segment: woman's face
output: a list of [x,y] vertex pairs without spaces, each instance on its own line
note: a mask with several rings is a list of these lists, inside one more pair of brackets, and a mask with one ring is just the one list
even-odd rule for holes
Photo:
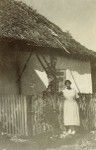
[[66,88],[70,89],[71,88],[71,84],[68,82],[66,82],[66,86],[65,84]]

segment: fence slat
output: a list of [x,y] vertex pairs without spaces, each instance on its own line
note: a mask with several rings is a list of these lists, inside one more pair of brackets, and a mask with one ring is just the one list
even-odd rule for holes
[[25,111],[24,116],[25,114],[24,119],[24,132],[27,136],[28,134],[27,121],[27,107],[25,106],[27,106],[26,102],[26,98],[24,96],[24,113]]
[[[28,101],[27,96],[11,95],[3,95],[1,96],[0,97],[0,122],[2,126],[3,130],[10,134],[24,135],[28,135],[30,131],[30,134],[34,135],[39,134],[45,132],[52,131],[52,125],[49,124],[51,123],[44,122],[44,118],[42,122],[42,117],[45,109],[44,109],[46,104],[47,104],[46,100],[43,99],[42,96],[31,96]],[[93,122],[94,126],[96,126],[95,119],[96,121],[96,110],[95,103],[96,96],[93,100],[92,98],[92,102],[88,103],[89,106],[90,103],[89,112],[89,117],[92,115],[94,117],[94,121]],[[85,111],[85,105],[80,100],[80,105],[79,107],[83,106],[84,111],[82,112],[86,112]],[[59,106],[61,110],[60,100],[59,101]],[[86,100],[86,105],[90,98],[89,97],[88,101]],[[62,113],[60,115],[62,121]],[[87,105],[86,108],[87,110],[88,108],[88,106]],[[83,123],[83,118],[81,118],[81,119]],[[87,98],[85,96],[84,100]],[[91,120],[90,123],[92,123]],[[59,111],[61,111],[60,109]],[[30,127],[30,130],[29,129]]]

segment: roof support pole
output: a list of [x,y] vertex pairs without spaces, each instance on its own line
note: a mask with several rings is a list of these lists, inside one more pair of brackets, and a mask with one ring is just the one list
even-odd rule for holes
[[28,58],[27,59],[24,65],[20,75],[19,74],[19,79],[18,77],[17,82],[19,81],[20,82],[23,74],[25,70],[30,59],[32,55],[32,51],[31,51]]

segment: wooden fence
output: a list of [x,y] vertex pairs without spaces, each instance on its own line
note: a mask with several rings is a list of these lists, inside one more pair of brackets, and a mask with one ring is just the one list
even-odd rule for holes
[[2,130],[7,133],[10,134],[25,135],[27,135],[28,131],[27,130],[27,112],[26,97],[22,96],[10,95],[11,96],[6,95],[8,96],[0,96],[0,122],[1,130]]
[[[51,102],[50,99],[52,98],[48,97],[48,99],[43,99],[42,95],[32,96],[25,96],[8,95],[4,96],[0,96],[0,129],[9,134],[24,135],[37,135],[43,133],[50,132],[48,131],[53,131],[53,127],[52,124],[49,123],[44,120],[44,114],[46,110],[45,107],[46,109],[47,102]],[[80,110],[81,126],[86,130],[96,128],[96,95],[85,95],[83,94],[78,103]],[[59,123],[62,124],[62,117],[63,119],[62,111],[62,98],[59,97],[58,101],[59,115]],[[51,112],[51,116],[53,115]],[[44,108],[45,110],[44,112]]]
[[48,132],[53,130],[52,125],[49,124],[51,123],[46,123],[44,120],[43,115],[44,117],[44,109],[46,105],[47,100],[46,102],[43,98],[42,95],[29,96],[25,96],[9,95],[3,96],[5,95],[1,96],[0,97],[0,122],[1,130],[9,134],[24,135],[37,135],[39,134]]
[[42,122],[43,111],[44,105],[45,105],[41,95],[33,96],[25,96],[9,95],[3,96],[5,95],[1,96],[0,97],[0,128],[1,132],[4,132],[8,134],[23,135],[35,135],[43,133],[48,131],[51,130],[52,127],[44,122],[43,120]]

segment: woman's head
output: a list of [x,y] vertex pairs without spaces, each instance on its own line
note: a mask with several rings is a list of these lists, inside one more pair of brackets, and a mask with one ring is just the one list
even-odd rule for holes
[[65,85],[67,88],[71,88],[71,81],[70,80],[66,80],[65,83]]

